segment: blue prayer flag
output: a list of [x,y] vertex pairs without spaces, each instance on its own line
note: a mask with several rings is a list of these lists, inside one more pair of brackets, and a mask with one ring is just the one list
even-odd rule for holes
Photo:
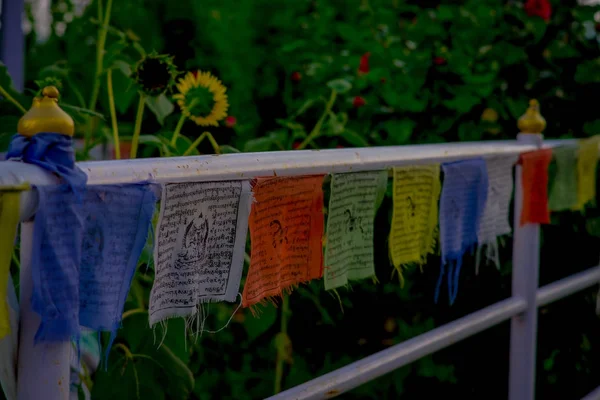
[[110,331],[112,341],[119,326],[124,305],[139,257],[145,245],[157,198],[150,184],[120,186],[91,186],[86,189],[82,203],[78,201],[69,186],[39,187],[40,206],[35,218],[32,269],[34,287],[32,303],[35,311],[41,315],[42,322],[36,336],[36,341],[79,339],[80,325],[99,331]]
[[477,235],[482,215],[486,204],[488,187],[488,178],[485,160],[480,158],[441,164],[444,175],[443,187],[440,199],[440,232],[441,254],[441,269],[435,293],[435,300],[437,304],[441,285],[445,271],[445,265],[448,264],[448,288],[451,305],[457,297],[459,277],[463,256],[466,251],[473,248],[477,243]]

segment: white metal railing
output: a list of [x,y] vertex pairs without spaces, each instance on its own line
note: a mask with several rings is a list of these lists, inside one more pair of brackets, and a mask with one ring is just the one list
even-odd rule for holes
[[[515,218],[513,242],[513,272],[512,297],[414,338],[389,348],[272,397],[274,399],[312,399],[333,397],[511,318],[509,399],[514,400],[534,400],[537,323],[537,308],[594,285],[600,281],[600,265],[538,289],[539,261],[539,225],[520,226],[518,222],[521,206],[520,166],[517,166],[515,186]],[[281,176],[334,173],[382,169],[401,165],[448,161],[478,156],[519,153],[535,149],[542,145],[541,136],[520,134],[516,141],[461,143],[374,148],[231,154],[224,155],[111,161],[83,162],[77,165],[88,174],[88,185],[129,183],[151,180],[155,182],[213,181],[237,179],[249,179],[261,176]],[[28,300],[31,295],[31,245],[33,226],[31,219],[37,207],[37,196],[35,190],[21,194],[21,238],[20,305],[21,321],[18,375],[26,378],[18,382],[19,399],[67,399],[69,395],[69,365],[72,348],[69,343],[56,343],[34,346],[33,337],[39,325],[39,316],[32,311]],[[33,185],[51,185],[57,183],[54,177],[35,166],[9,161],[0,163],[0,184],[16,184],[27,182]],[[545,141],[542,146],[547,147],[565,144],[570,141]]]

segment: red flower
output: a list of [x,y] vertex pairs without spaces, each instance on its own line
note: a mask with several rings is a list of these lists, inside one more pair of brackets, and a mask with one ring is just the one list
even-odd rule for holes
[[297,141],[298,142],[294,142],[292,145],[292,149],[296,150],[300,146],[301,142]]
[[444,57],[438,56],[436,57],[434,57],[433,62],[435,65],[444,65],[448,62],[447,61]]
[[336,148],[339,149],[345,148],[345,146],[341,145],[337,145]]
[[552,12],[551,5],[549,0],[527,0],[524,6],[525,11],[530,17],[537,16],[543,19],[544,21],[549,22],[551,17]]
[[366,103],[365,99],[364,98],[360,96],[356,96],[353,100],[353,107],[358,108],[359,108],[365,105]]
[[302,79],[302,75],[297,71],[296,71],[292,73],[290,77],[291,80],[296,82],[301,80]]
[[363,54],[360,59],[360,63],[358,69],[358,74],[360,75],[369,73],[370,70],[369,65],[369,58],[371,54],[372,53],[368,52],[364,54]]
[[237,121],[236,117],[232,116],[228,116],[225,120],[225,126],[229,128],[233,128],[236,125]]

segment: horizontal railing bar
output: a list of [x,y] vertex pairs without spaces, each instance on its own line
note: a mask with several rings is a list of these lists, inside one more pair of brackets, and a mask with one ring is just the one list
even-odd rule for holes
[[[283,176],[337,173],[378,169],[396,165],[415,164],[436,161],[448,161],[473,157],[501,154],[513,154],[535,149],[535,146],[520,144],[515,141],[488,141],[484,142],[471,142],[342,149],[263,152],[146,159],[81,162],[77,164],[88,174],[89,184],[122,184],[150,180],[161,183],[195,181],[213,181],[247,179],[262,176]],[[544,142],[545,146],[550,147],[560,144],[567,144],[567,140]]]
[[536,300],[538,307],[543,306],[566,297],[600,283],[600,266],[596,266],[583,271],[547,285],[539,289],[536,296]]
[[495,304],[411,339],[374,354],[298,386],[271,397],[268,399],[312,399],[331,398],[428,355],[500,323],[524,311],[526,307],[525,301],[521,299],[511,298]]
[[600,386],[599,386],[591,392],[581,399],[582,400],[600,400]]

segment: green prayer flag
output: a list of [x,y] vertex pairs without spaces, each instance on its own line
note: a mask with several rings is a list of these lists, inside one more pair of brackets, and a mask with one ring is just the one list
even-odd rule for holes
[[553,149],[553,155],[556,162],[556,171],[550,191],[549,202],[549,207],[551,211],[559,211],[571,209],[577,205],[577,146],[563,146]]
[[366,172],[339,174],[333,174],[331,182],[331,191],[327,224],[327,237],[325,251],[325,259],[324,281],[326,290],[334,289],[347,284],[349,280],[357,280],[375,276],[374,265],[373,235],[374,231],[374,218],[387,184],[387,171],[372,171]]

